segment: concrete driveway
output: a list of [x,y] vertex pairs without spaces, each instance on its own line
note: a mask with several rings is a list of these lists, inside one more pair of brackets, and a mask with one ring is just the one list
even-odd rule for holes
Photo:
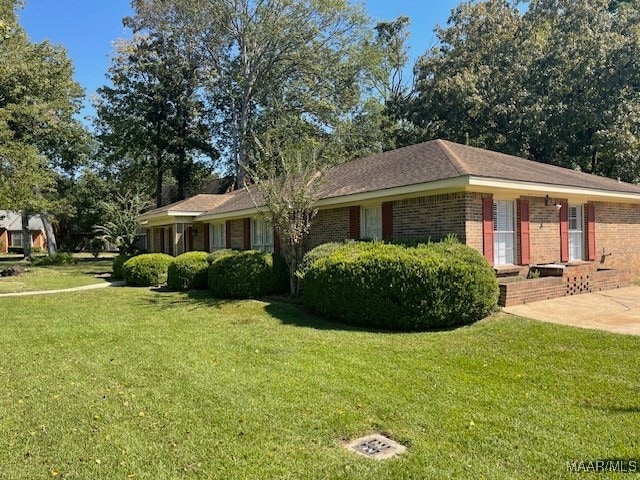
[[595,293],[564,297],[505,308],[504,311],[516,315],[548,322],[584,328],[604,330],[610,332],[636,335],[640,335],[640,286],[629,287]]

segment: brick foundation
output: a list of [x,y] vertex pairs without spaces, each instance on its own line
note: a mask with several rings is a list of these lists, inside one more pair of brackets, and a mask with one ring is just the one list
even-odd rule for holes
[[519,281],[502,281],[499,285],[500,293],[498,302],[500,306],[506,307],[566,296],[595,292],[629,286],[632,278],[631,271],[624,269],[602,269],[596,262],[576,265],[567,265],[560,276],[552,276],[535,279],[523,279]]

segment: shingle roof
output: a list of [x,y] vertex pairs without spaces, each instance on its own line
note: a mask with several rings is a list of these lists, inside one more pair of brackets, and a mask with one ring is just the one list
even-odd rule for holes
[[[22,231],[22,221],[21,214],[13,211],[0,210],[0,227],[9,231]],[[40,215],[30,216],[29,223],[29,227],[30,231],[42,231],[44,228]]]
[[176,212],[205,212],[213,209],[225,202],[230,198],[228,195],[208,194],[200,194],[193,197],[145,212],[142,216],[150,216],[171,211]]
[[[632,193],[640,195],[640,187],[604,177],[533,161],[522,158],[443,140],[434,140],[367,157],[336,166],[328,171],[319,192],[319,199],[326,199],[357,194],[469,176],[501,180],[560,186],[575,187],[621,193]],[[246,191],[242,190],[231,193],[231,198],[206,214],[228,213],[254,208],[254,201]],[[260,205],[260,196],[254,194],[255,199]]]

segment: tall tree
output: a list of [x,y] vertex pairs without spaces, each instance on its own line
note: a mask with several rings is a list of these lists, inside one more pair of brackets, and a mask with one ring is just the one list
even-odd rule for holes
[[200,60],[193,49],[181,48],[181,44],[167,31],[146,31],[133,19],[125,19],[125,24],[134,29],[136,35],[130,40],[122,40],[117,44],[108,77],[113,85],[101,87],[98,91],[100,98],[96,101],[98,138],[109,152],[111,163],[123,168],[132,168],[137,175],[149,168],[149,161],[153,158],[154,169],[156,205],[160,207],[165,178],[172,175],[178,186],[178,199],[184,198],[200,155],[204,155],[211,159],[217,158],[217,153],[211,143],[204,103],[200,94]]
[[219,150],[228,154],[228,164],[240,187],[244,184],[244,165],[252,165],[251,153],[255,151],[254,137],[264,128],[264,119],[274,118],[268,112],[279,112],[281,116],[297,119],[299,125],[305,124],[322,132],[330,131],[343,116],[358,103],[362,73],[368,62],[364,40],[368,37],[367,20],[361,9],[350,5],[346,0],[208,0],[201,2],[182,0],[167,2],[155,0],[135,0],[133,4],[138,22],[150,29],[166,29],[170,23],[182,37],[196,44],[203,57],[203,64],[207,73],[205,86],[213,109]]
[[[73,69],[64,49],[45,42],[33,44],[15,21],[14,9],[18,3],[4,0],[0,5],[0,12],[5,34],[0,46],[0,198],[7,208],[23,211],[23,230],[25,234],[25,256],[29,256],[28,218],[35,213],[46,213],[54,205],[53,186],[53,168],[66,170],[72,168],[83,154],[86,136],[84,129],[74,117],[79,111],[83,90],[72,79]],[[47,228],[50,239],[54,238],[53,229]],[[50,226],[45,214],[45,226]]]
[[419,96],[410,104],[415,124],[429,129],[424,138],[442,137],[585,171],[635,181],[640,178],[640,164],[637,153],[640,146],[640,32],[637,28],[640,18],[640,3],[606,0],[532,0],[523,14],[518,1],[487,0],[463,3],[451,13],[448,28],[437,28],[438,46],[428,51],[417,63]]

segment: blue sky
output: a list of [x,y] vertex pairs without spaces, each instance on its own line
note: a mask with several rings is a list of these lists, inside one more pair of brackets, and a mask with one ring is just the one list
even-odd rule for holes
[[[122,18],[132,13],[129,0],[26,0],[26,7],[19,11],[20,22],[35,43],[47,39],[53,43],[64,45],[75,66],[75,78],[84,88],[87,95],[84,104],[89,104],[89,97],[102,85],[106,82],[105,74],[109,65],[109,57],[114,39],[128,36],[128,31],[122,27]],[[391,20],[400,15],[405,15],[411,18],[410,54],[415,58],[420,55],[435,43],[434,28],[437,23],[445,25],[451,11],[462,0],[368,0],[363,2],[368,13],[375,20]],[[83,115],[91,115],[93,110],[85,108]]]

